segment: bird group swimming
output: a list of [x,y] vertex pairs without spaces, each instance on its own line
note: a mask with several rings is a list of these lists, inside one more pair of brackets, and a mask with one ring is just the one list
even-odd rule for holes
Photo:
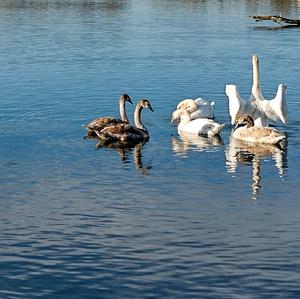
[[[229,112],[231,119],[231,124],[236,126],[231,134],[233,138],[246,142],[276,145],[286,138],[285,134],[269,126],[279,121],[285,124],[287,123],[287,107],[285,95],[287,87],[283,84],[279,85],[275,98],[271,100],[267,100],[263,97],[260,86],[259,77],[259,60],[257,55],[252,55],[253,77],[252,91],[249,100],[241,99],[236,85],[228,84],[225,89],[229,102]],[[119,100],[119,108],[120,118],[110,117],[104,117],[96,118],[85,126],[87,131],[85,137],[97,137],[102,145],[130,146],[142,142],[147,142],[150,136],[148,131],[141,119],[142,110],[147,109],[154,111],[148,99],[140,99],[136,105],[134,113],[134,125],[130,124],[129,120],[126,113],[126,103],[132,104],[132,99],[126,94],[122,94]],[[224,123],[220,124],[215,119],[215,105],[214,101],[199,98],[195,99],[186,99],[179,102],[176,108],[171,115],[171,123],[176,123],[179,134],[183,132],[200,136],[211,137],[219,135],[225,127]]]
[[120,119],[112,117],[101,117],[97,118],[86,125],[87,132],[85,138],[96,136],[103,142],[103,145],[116,144],[122,146],[128,146],[133,145],[140,142],[145,142],[149,140],[149,133],[147,129],[142,122],[141,117],[141,113],[144,108],[154,111],[148,99],[141,99],[137,104],[135,108],[134,115],[134,125],[130,125],[126,112],[126,102],[132,103],[131,98],[126,94],[120,95],[119,104]]

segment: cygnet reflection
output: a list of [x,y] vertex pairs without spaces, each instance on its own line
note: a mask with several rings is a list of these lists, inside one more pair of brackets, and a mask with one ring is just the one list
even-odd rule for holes
[[282,177],[284,173],[287,168],[287,145],[286,140],[282,142],[280,147],[268,144],[260,144],[254,143],[252,144],[238,140],[230,136],[230,138],[228,146],[225,151],[226,159],[226,164],[227,172],[232,173],[236,173],[238,165],[252,165],[252,190],[253,198],[256,199],[256,196],[259,192],[261,187],[261,177],[260,173],[261,169],[261,160],[267,157],[271,157],[275,162],[275,166],[277,169],[278,174]]
[[172,147],[175,154],[175,155],[180,156],[186,156],[189,151],[205,151],[210,149],[210,150],[220,146],[221,145],[223,145],[222,139],[219,134],[211,137],[206,137],[195,135],[197,134],[189,133],[178,130],[179,138],[173,137],[172,138]]
[[[136,169],[137,170],[143,175],[149,175],[151,167],[151,165],[144,165],[143,161],[142,160],[143,155],[142,154],[143,147],[145,143],[143,142],[137,144],[131,147],[125,146],[121,147],[119,143],[114,143],[104,144],[106,143],[100,140],[96,145],[96,148],[99,149],[104,147],[106,148],[110,148],[114,150],[119,154],[120,160],[124,163],[130,163],[132,159],[133,161]],[[133,155],[133,159],[132,158]]]

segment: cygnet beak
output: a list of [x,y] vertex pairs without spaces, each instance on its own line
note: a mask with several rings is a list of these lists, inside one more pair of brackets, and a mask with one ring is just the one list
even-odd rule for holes
[[154,112],[154,111],[151,105],[149,104],[148,108],[153,112]]

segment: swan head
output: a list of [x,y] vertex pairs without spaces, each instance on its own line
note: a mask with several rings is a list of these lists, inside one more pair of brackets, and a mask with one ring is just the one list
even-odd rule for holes
[[140,102],[141,107],[151,110],[153,113],[154,111],[151,105],[149,100],[147,99],[141,99]]
[[178,111],[178,109],[182,109],[186,110],[190,112],[193,112],[197,110],[198,109],[198,105],[196,104],[195,100],[191,99],[186,99],[178,103],[177,107],[176,107]]
[[257,55],[258,54],[253,54],[252,57],[252,64],[254,65],[258,65],[259,63],[259,59]]
[[130,95],[124,94],[123,93],[120,97],[120,102],[122,99],[122,101],[131,103],[132,104],[133,104],[131,98],[128,96]]
[[253,116],[251,116],[247,114],[242,114],[244,115],[239,116],[236,121],[236,124],[235,129],[242,126],[245,126],[249,128],[249,127],[253,127],[254,125],[254,121],[252,117]]
[[182,122],[189,122],[191,119],[190,113],[186,110],[182,109],[179,109],[175,110],[172,114],[171,122],[170,123],[176,122],[177,123],[179,119],[181,123]]
[[178,123],[180,119],[181,113],[182,115],[182,110],[178,109],[174,111],[171,116],[171,122],[170,120],[171,125],[173,123]]

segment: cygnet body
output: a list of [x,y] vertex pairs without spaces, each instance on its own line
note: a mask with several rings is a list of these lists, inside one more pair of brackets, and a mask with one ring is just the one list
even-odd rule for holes
[[132,102],[130,98],[127,94],[124,94],[120,96],[119,101],[119,107],[120,119],[113,117],[100,117],[95,119],[86,125],[87,132],[85,136],[85,138],[89,137],[96,136],[94,129],[100,131],[106,127],[109,126],[122,123],[126,123],[129,124],[129,121],[126,113],[126,109],[125,105],[127,101],[128,102],[132,104]]
[[134,143],[143,141],[147,141],[149,138],[149,133],[144,125],[141,120],[141,112],[144,107],[153,111],[152,107],[148,99],[141,99],[136,106],[134,116],[135,126],[125,123],[116,124],[108,126],[101,130],[95,130],[95,132],[99,138],[105,140],[109,142],[130,143]]
[[284,134],[278,131],[273,128],[267,127],[254,126],[253,118],[249,115],[241,115],[237,120],[236,127],[232,135],[234,138],[248,142],[256,143],[277,144],[281,141],[286,138]]

